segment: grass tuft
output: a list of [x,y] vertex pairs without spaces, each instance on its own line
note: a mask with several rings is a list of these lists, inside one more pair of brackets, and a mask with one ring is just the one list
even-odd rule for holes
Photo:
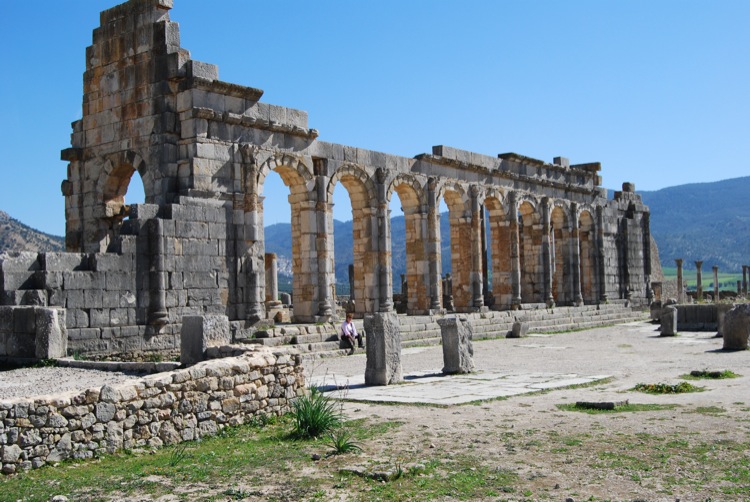
[[694,370],[689,374],[681,376],[681,378],[689,380],[710,379],[724,379],[737,378],[741,376],[741,375],[735,373],[730,370],[717,371],[701,370]]
[[676,394],[702,391],[703,388],[695,386],[687,382],[681,382],[677,384],[668,384],[664,383],[650,384],[638,383],[632,390],[652,394]]
[[342,421],[342,416],[335,402],[326,396],[314,387],[309,394],[298,398],[292,404],[292,410],[290,414],[293,421],[293,427],[292,436],[303,439],[316,438],[329,432],[340,425]]

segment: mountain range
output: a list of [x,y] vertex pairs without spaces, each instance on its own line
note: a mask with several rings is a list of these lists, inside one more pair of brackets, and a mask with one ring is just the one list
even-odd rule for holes
[[[747,200],[750,193],[750,176],[715,182],[681,185],[654,191],[638,191],[651,211],[651,232],[657,243],[662,264],[666,267],[675,267],[674,258],[684,258],[686,269],[693,269],[695,260],[704,260],[703,270],[708,270],[717,264],[722,272],[741,272],[742,265],[750,264],[750,214]],[[64,239],[34,230],[0,211],[0,253],[8,251],[61,251],[64,247]],[[278,223],[265,228],[266,250],[277,254],[280,278],[280,285],[291,276],[291,228],[289,223]],[[339,283],[348,283],[348,265],[354,261],[351,246],[352,223],[335,220],[334,225],[334,249],[336,260],[336,276]],[[391,220],[393,276],[397,285],[400,275],[405,273],[405,221],[402,215]],[[449,270],[450,245],[448,239],[443,239],[443,274]],[[441,236],[449,236],[448,218],[444,215],[441,219]]]

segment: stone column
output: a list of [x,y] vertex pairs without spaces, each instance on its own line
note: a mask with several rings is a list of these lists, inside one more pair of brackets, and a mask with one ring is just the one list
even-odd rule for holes
[[258,196],[258,168],[253,150],[250,145],[243,145],[240,150],[243,158],[243,184],[245,196],[242,217],[244,245],[242,248],[242,254],[239,259],[244,286],[245,319],[252,322],[257,321],[265,316],[263,301],[262,289],[265,284],[261,284],[260,277],[260,266],[258,262],[264,254],[262,207],[263,197]]
[[747,264],[742,266],[743,271],[742,288],[742,294],[746,296],[748,291],[748,280],[747,278],[748,268]]
[[280,306],[278,286],[278,274],[277,255],[274,253],[265,253],[265,289],[266,296],[265,301],[267,309],[269,308]]
[[599,298],[601,303],[608,303],[608,296],[606,286],[606,274],[605,243],[604,233],[605,225],[604,208],[598,205],[596,209],[597,221],[597,247],[599,287]]
[[678,297],[677,299],[679,305],[685,302],[684,294],[683,273],[683,259],[674,259],[677,267],[677,282]]
[[437,201],[437,182],[436,178],[429,178],[427,185],[427,229],[428,233],[427,254],[429,266],[430,309],[436,311],[442,309],[442,281],[441,276],[442,262],[440,245],[441,241],[440,228],[440,216]]
[[696,297],[699,302],[703,300],[702,276],[702,265],[703,261],[695,261],[696,268],[697,290],[697,295]]
[[334,316],[331,284],[334,283],[331,262],[329,258],[329,241],[331,233],[328,227],[328,223],[332,210],[332,204],[328,203],[326,167],[324,159],[317,159],[313,161],[316,177],[316,222],[317,226],[316,245],[318,272],[318,322],[330,321]]
[[163,221],[159,218],[148,219],[149,273],[149,294],[148,323],[158,328],[163,326],[168,323],[168,314],[166,308],[166,274],[164,266],[164,259],[165,249]]
[[521,275],[520,252],[520,243],[518,213],[517,198],[516,192],[510,192],[508,198],[508,203],[510,235],[511,276],[511,294],[512,292],[511,305],[512,309],[519,309],[522,303],[521,292]]
[[718,303],[720,298],[720,293],[718,279],[718,266],[715,265],[712,267],[713,271],[714,294],[714,303]]
[[572,248],[571,259],[571,264],[572,270],[571,279],[573,282],[573,292],[574,302],[576,306],[581,306],[585,303],[582,296],[581,283],[581,267],[578,212],[576,203],[571,203],[571,244]]
[[550,214],[550,198],[544,197],[542,201],[542,223],[543,227],[542,236],[542,250],[543,272],[544,281],[543,290],[544,299],[548,307],[552,307],[555,303],[552,291],[553,274],[552,251],[552,244],[550,236],[551,231]]
[[390,257],[390,221],[389,214],[390,212],[386,198],[386,171],[382,168],[378,168],[376,173],[378,204],[376,221],[377,220],[378,279],[379,303],[379,312],[392,312],[393,308],[392,293],[392,281]]
[[482,251],[481,220],[479,198],[479,187],[475,185],[471,185],[469,190],[471,207],[471,271],[470,276],[472,295],[472,305],[473,309],[480,309],[484,306],[483,293],[482,256]]
[[400,324],[397,314],[393,312],[378,312],[374,314],[367,314],[364,319],[364,326],[367,338],[366,351],[365,385],[387,385],[402,382],[402,374],[400,358],[401,354],[401,347]]

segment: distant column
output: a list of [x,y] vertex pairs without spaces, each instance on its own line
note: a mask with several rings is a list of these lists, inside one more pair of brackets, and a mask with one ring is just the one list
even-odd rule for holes
[[519,309],[522,301],[521,294],[521,288],[520,253],[519,230],[517,197],[515,192],[511,192],[508,199],[509,211],[510,243],[511,269],[511,307],[514,309]]
[[543,271],[544,279],[544,298],[547,306],[552,307],[555,303],[552,291],[553,274],[552,251],[551,247],[552,245],[550,236],[551,232],[550,213],[550,201],[548,197],[544,197],[542,203],[542,219],[543,225],[542,248]]
[[683,304],[685,300],[684,296],[683,275],[683,259],[674,259],[677,266],[677,282],[678,296],[677,300],[679,304]]
[[386,198],[386,187],[385,183],[387,177],[385,169],[379,167],[376,171],[378,206],[377,211],[377,231],[378,271],[379,313],[392,312],[393,308],[391,280],[392,278],[390,265],[391,261],[390,252],[390,212]]
[[470,277],[472,289],[472,308],[479,309],[484,306],[483,289],[482,260],[482,251],[481,220],[479,198],[479,189],[476,185],[472,185],[469,190],[470,194],[471,210],[471,261],[472,259]]
[[274,253],[265,253],[265,288],[266,296],[265,301],[267,308],[272,307],[280,306],[278,287],[278,274],[277,255]]
[[714,303],[718,303],[720,295],[718,279],[718,266],[715,265],[712,267],[713,271],[714,293]]
[[701,269],[703,261],[695,261],[696,268],[697,290],[697,301],[702,301],[703,297],[702,280],[702,271]]
[[428,253],[430,292],[430,309],[435,311],[442,309],[441,274],[442,265],[441,260],[440,239],[440,216],[437,201],[437,180],[434,178],[429,178],[427,188],[428,216],[427,214],[428,237]]
[[747,295],[748,287],[747,276],[748,270],[748,266],[743,264],[742,268],[743,270],[742,289],[741,293],[746,296]]
[[572,271],[571,278],[573,282],[573,293],[574,301],[576,306],[582,306],[584,303],[581,290],[581,269],[580,250],[579,227],[579,222],[576,202],[571,204],[571,228],[572,250],[571,263]]

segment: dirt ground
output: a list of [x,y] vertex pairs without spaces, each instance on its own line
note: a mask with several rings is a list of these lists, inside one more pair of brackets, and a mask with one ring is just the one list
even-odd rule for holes
[[[467,458],[479,468],[513,473],[518,479],[516,494],[490,498],[494,500],[663,500],[667,501],[750,500],[750,387],[750,351],[725,352],[715,333],[682,333],[675,337],[660,337],[656,326],[643,321],[610,327],[517,339],[503,339],[474,342],[474,359],[477,370],[499,370],[515,374],[546,372],[585,375],[611,375],[607,380],[593,385],[559,389],[459,406],[439,407],[416,405],[344,402],[343,410],[348,419],[366,418],[368,423],[395,421],[401,424],[363,444],[363,454],[310,465],[305,474],[328,476],[342,465],[376,461],[392,465],[423,463],[432,459]],[[684,394],[654,395],[633,391],[635,384],[678,383],[692,370],[729,370],[741,376],[732,379],[690,381],[704,391]],[[582,401],[625,401],[646,405],[676,405],[671,409],[599,414],[562,410],[557,406]],[[363,374],[366,361],[362,352],[352,356],[311,361],[306,364],[307,376],[331,373],[354,376]],[[442,347],[423,347],[405,350],[402,356],[403,374],[442,368]],[[328,493],[340,500],[368,500],[367,496],[339,490]],[[10,371],[0,378],[7,387]]]

